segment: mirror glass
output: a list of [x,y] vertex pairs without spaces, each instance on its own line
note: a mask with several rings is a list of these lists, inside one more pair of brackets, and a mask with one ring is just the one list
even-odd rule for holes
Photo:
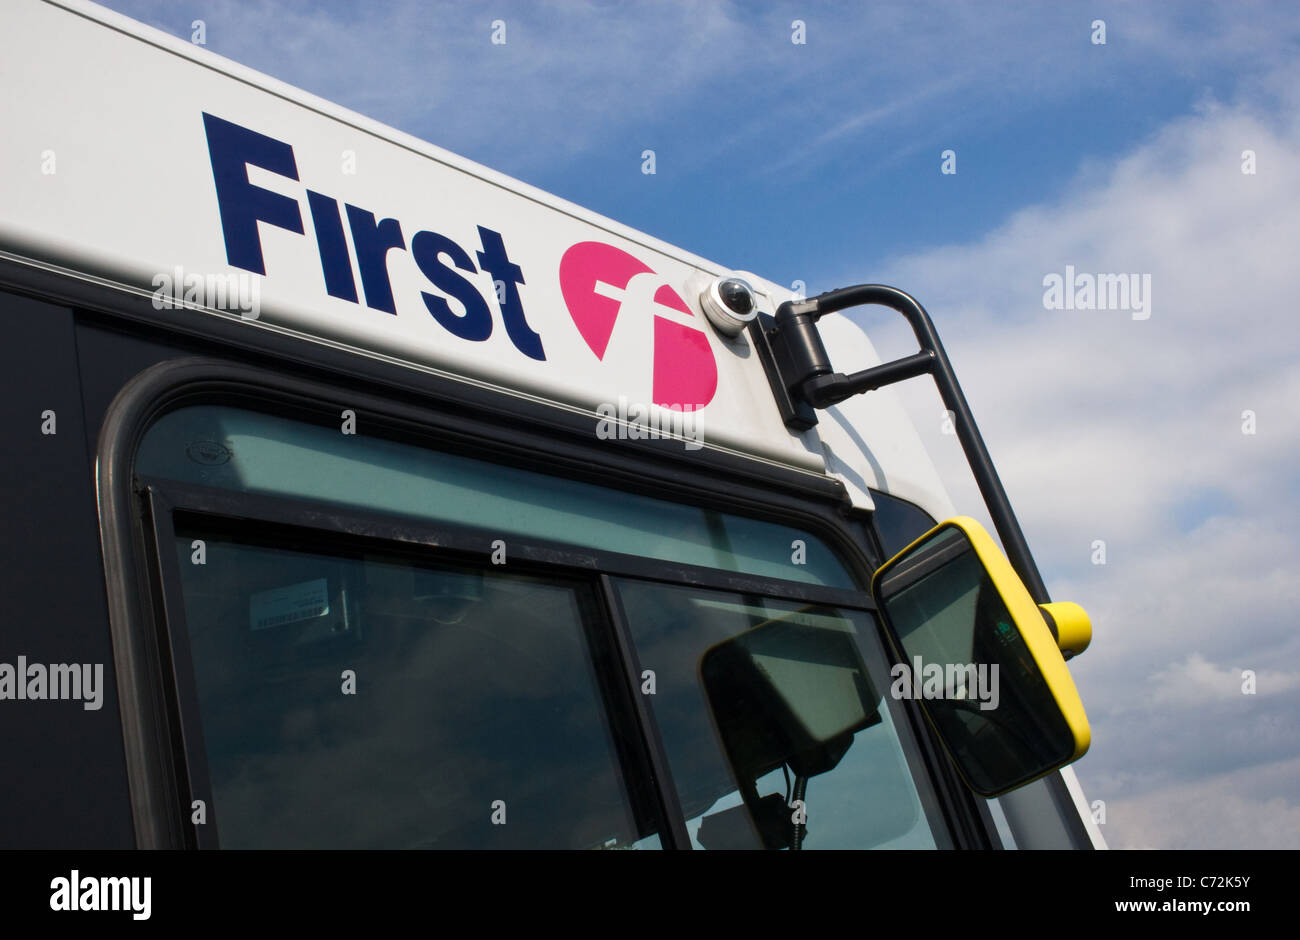
[[893,668],[890,695],[919,700],[971,788],[984,795],[995,795],[1031,780],[1071,759],[1075,739],[1040,669],[995,584],[964,531],[956,525],[941,526],[893,560],[882,571],[873,589],[882,617],[904,661]]

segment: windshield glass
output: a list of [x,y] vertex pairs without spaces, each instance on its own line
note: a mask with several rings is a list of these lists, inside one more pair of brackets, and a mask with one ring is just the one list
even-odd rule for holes
[[650,697],[694,848],[791,848],[915,848],[935,848],[945,837],[932,793],[918,790],[915,748],[899,703],[887,697],[888,672],[875,621],[867,612],[622,579],[616,583],[643,669],[654,673],[654,694]]

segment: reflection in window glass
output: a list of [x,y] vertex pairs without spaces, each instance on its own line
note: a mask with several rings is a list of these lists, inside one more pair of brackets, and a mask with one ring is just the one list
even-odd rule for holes
[[[660,560],[835,587],[854,588],[854,579],[823,541],[799,529],[662,500],[638,494],[368,436],[340,434],[338,426],[324,427],[252,411],[222,406],[206,405],[182,408],[164,415],[149,429],[136,457],[136,473],[235,491],[321,501],[406,517],[489,529],[503,536],[514,534]],[[800,543],[799,564],[791,561],[794,544]]]
[[[932,848],[946,843],[931,795],[918,793],[900,735],[903,716],[888,695],[889,677],[874,622],[868,613],[697,589],[623,580],[617,583],[642,668],[656,672],[654,710],[693,845],[706,848],[811,848]],[[806,826],[796,826],[800,798],[806,815]]]
[[[344,551],[329,553],[284,536],[256,541],[222,534],[197,520],[178,525],[175,547],[216,822],[223,847],[561,848],[659,846],[651,825],[634,817],[590,644],[593,599],[584,585],[499,572],[410,562],[396,556]],[[191,564],[191,542],[200,537],[207,543],[205,564]]]

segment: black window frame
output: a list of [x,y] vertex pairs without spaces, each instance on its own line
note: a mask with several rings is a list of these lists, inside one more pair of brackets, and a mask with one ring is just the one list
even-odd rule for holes
[[[823,476],[751,462],[730,476],[726,460],[685,462],[668,458],[665,449],[597,447],[589,428],[585,436],[573,434],[571,413],[539,428],[533,421],[500,421],[518,402],[497,400],[494,412],[473,412],[416,404],[342,380],[328,383],[282,371],[203,357],[168,360],[145,370],[123,388],[107,412],[100,438],[98,473],[102,541],[121,700],[137,845],[153,847],[199,846],[183,808],[188,807],[185,717],[177,715],[178,693],[153,680],[160,675],[176,682],[166,615],[165,572],[159,567],[157,519],[164,508],[192,510],[197,487],[135,477],[134,457],[142,436],[162,414],[190,404],[224,404],[320,423],[335,403],[353,409],[368,432],[421,446],[512,464],[548,474],[801,528],[824,540],[859,583],[865,585],[883,557],[865,515],[848,509],[841,485]],[[622,576],[875,611],[869,594],[528,539],[512,539],[512,561],[591,574],[601,586],[628,682],[639,686],[639,668],[609,578]],[[925,773],[924,784],[933,790],[953,846],[985,849],[998,844],[990,820],[956,778],[914,701],[902,706]],[[689,847],[656,724],[640,694],[632,694],[631,703],[646,744],[653,787],[669,824],[660,833],[666,847]],[[362,529],[420,541],[420,530],[457,531],[459,543],[482,559],[496,533],[348,511]],[[268,504],[297,503],[310,514],[309,501],[265,496]],[[255,497],[229,494],[247,508]],[[331,522],[344,515],[330,505]]]

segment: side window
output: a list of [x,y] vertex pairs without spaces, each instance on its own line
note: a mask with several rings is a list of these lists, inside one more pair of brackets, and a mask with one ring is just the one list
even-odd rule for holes
[[191,671],[203,749],[196,767],[206,763],[207,781],[195,780],[195,795],[208,801],[222,847],[565,848],[660,846],[651,821],[634,809],[625,775],[628,745],[611,726],[602,676],[619,674],[608,662],[594,590],[583,582],[420,560],[382,551],[329,548],[320,539],[242,522],[237,529],[207,517],[178,512],[172,551],[185,623],[170,622],[174,643],[191,654],[178,668]]
[[915,504],[873,489],[871,495],[875,506],[872,521],[887,558],[891,558],[938,523],[929,514]]

